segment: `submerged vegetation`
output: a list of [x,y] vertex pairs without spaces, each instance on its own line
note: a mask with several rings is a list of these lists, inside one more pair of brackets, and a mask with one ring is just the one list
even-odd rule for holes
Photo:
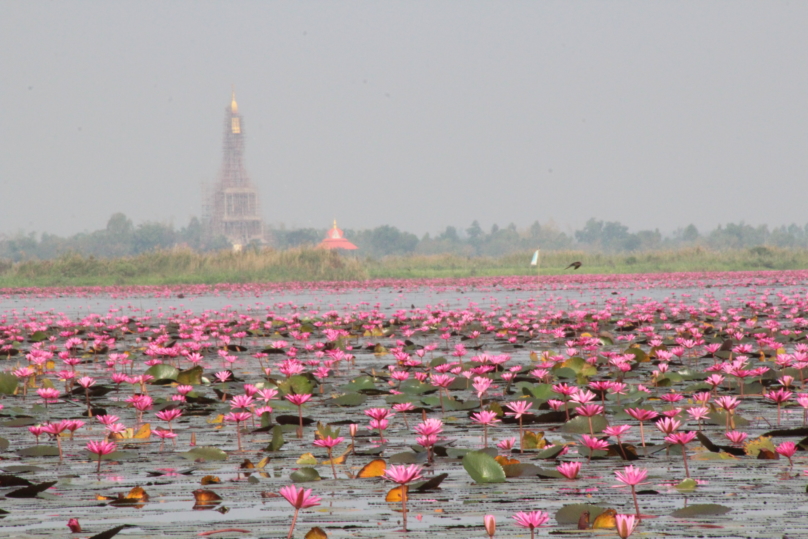
[[[451,278],[497,276],[539,276],[569,273],[608,274],[721,271],[791,270],[808,268],[808,250],[767,247],[742,248],[714,251],[699,247],[629,253],[610,254],[581,251],[542,251],[538,268],[529,264],[532,253],[528,251],[497,257],[471,257],[449,254],[393,256],[370,258],[319,249],[298,247],[285,250],[251,249],[236,253],[229,251],[199,253],[187,248],[146,252],[133,256],[111,258],[66,254],[50,260],[0,261],[0,287],[121,285],[142,284],[200,284],[262,282],[347,281],[393,278]],[[573,260],[583,263],[578,271],[567,268]]]

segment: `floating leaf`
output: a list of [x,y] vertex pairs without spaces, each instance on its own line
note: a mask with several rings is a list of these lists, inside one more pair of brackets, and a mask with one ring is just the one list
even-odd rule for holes
[[133,436],[133,439],[149,439],[151,435],[150,423],[144,423]]
[[518,464],[521,462],[517,459],[510,459],[506,456],[497,455],[497,456],[493,458],[503,467],[509,465],[514,464]]
[[415,490],[418,492],[424,492],[432,490],[437,489],[442,482],[448,477],[448,473],[444,473],[436,476],[426,481],[415,483],[410,486],[410,489]]
[[32,343],[41,342],[47,340],[49,337],[48,333],[44,331],[36,331],[29,335],[28,341]]
[[20,417],[4,422],[0,426],[5,427],[24,427],[33,425],[37,423],[36,419],[31,417]]
[[776,450],[771,437],[761,436],[753,440],[749,440],[744,443],[744,449],[747,455],[754,457],[757,457],[761,450],[764,449],[772,453]]
[[317,428],[315,432],[315,439],[324,439],[328,437],[335,438],[339,437],[340,429],[338,428],[334,428],[329,425],[318,422],[317,424]]
[[389,462],[392,464],[414,464],[418,462],[422,461],[426,459],[426,455],[417,453],[407,452],[400,452],[393,455],[389,457]]
[[463,467],[472,478],[478,483],[495,483],[504,482],[506,478],[503,468],[496,460],[489,455],[485,453],[477,451],[473,451],[466,454],[463,458]]
[[3,371],[0,375],[0,393],[9,395],[13,395],[17,389],[18,383],[18,378],[12,374]]
[[213,484],[217,484],[221,483],[219,477],[211,475],[206,475],[201,479],[200,484],[204,486],[206,485]]
[[226,460],[228,457],[224,451],[216,447],[207,447],[204,446],[200,447],[195,447],[187,452],[180,454],[183,456],[194,460],[202,458],[206,461],[213,461]]
[[267,451],[274,452],[279,451],[285,442],[283,435],[282,427],[279,425],[275,425],[272,429],[272,439],[268,445],[265,449]]
[[779,454],[775,452],[764,448],[760,448],[756,459],[763,460],[779,460]]
[[59,456],[59,450],[57,446],[41,445],[21,449],[16,451],[18,455],[26,457],[48,457]]
[[386,463],[382,458],[373,460],[362,468],[357,475],[357,478],[366,478],[379,477],[383,475],[386,470]]
[[179,372],[176,377],[177,384],[188,385],[201,385],[202,383],[203,368],[198,365],[190,369]]
[[352,380],[347,384],[341,387],[341,390],[347,392],[357,392],[365,390],[372,390],[377,389],[373,376],[363,375]]
[[527,463],[515,463],[502,466],[507,478],[534,476],[542,472],[541,468],[535,465]]
[[57,480],[52,482],[45,482],[38,484],[32,484],[20,489],[15,490],[5,495],[8,498],[34,498],[40,493],[48,489],[57,484]]
[[403,485],[401,486],[395,487],[389,491],[386,495],[385,500],[387,502],[401,502],[403,498],[408,497],[406,492],[407,488]]
[[308,465],[310,466],[317,465],[317,460],[312,453],[305,453],[297,459],[296,464],[303,465]]
[[308,394],[312,393],[313,386],[311,380],[305,376],[301,375],[294,375],[280,383],[277,386],[282,395],[285,396],[291,394]]
[[297,483],[317,481],[321,480],[320,476],[316,469],[309,467],[305,467],[299,469],[295,471],[290,474],[290,478],[293,482]]
[[543,449],[547,445],[547,441],[544,437],[544,432],[539,432],[535,433],[531,431],[525,431],[523,438],[524,449]]
[[676,484],[676,489],[682,492],[687,492],[694,491],[698,485],[698,484],[694,479],[686,478],[677,485]]
[[590,518],[594,519],[606,510],[604,508],[596,505],[586,504],[573,504],[564,506],[556,512],[555,517],[556,522],[560,525],[573,525],[578,523],[582,514],[587,511],[590,513]]
[[303,539],[328,539],[328,535],[320,528],[315,526],[306,533]]
[[353,445],[349,445],[342,454],[333,458],[329,460],[325,460],[321,463],[324,465],[331,465],[332,463],[336,465],[344,464],[346,460],[348,455],[352,453],[353,449]]
[[732,509],[726,506],[715,504],[694,504],[675,511],[670,515],[676,518],[694,518],[723,515],[731,511]]
[[540,452],[536,456],[535,458],[545,460],[554,459],[561,454],[565,450],[565,446],[561,444],[556,444]]
[[88,539],[110,539],[116,535],[121,531],[126,528],[135,527],[131,525],[124,524],[104,531],[98,534],[92,536]]
[[[578,434],[590,434],[589,422],[589,418],[581,416],[577,416],[561,426],[560,431],[565,433]],[[607,421],[602,415],[596,415],[591,418],[592,420],[593,431],[596,433],[602,432],[603,429],[607,427]]]
[[223,499],[213,491],[209,490],[202,489],[198,489],[193,491],[194,500],[197,505],[211,505],[219,503]]
[[30,486],[32,483],[28,480],[14,475],[8,474],[0,474],[0,488],[3,488],[15,486]]
[[327,400],[326,403],[328,405],[332,405],[349,407],[360,406],[364,404],[367,398],[365,395],[358,393],[348,393],[336,398]]
[[145,490],[141,487],[137,486],[124,496],[123,494],[119,494],[117,498],[113,499],[109,504],[115,506],[130,505],[139,505],[145,502],[149,501],[149,497]]
[[154,378],[153,383],[163,380],[171,380],[176,381],[180,373],[179,369],[167,364],[162,363],[151,366],[144,374],[153,376]]
[[264,457],[264,458],[260,460],[258,464],[256,464],[256,468],[262,469],[266,467],[270,462],[270,457]]
[[126,496],[127,499],[143,501],[148,501],[149,497],[145,490],[141,486],[137,486],[130,490],[130,491]]
[[592,525],[592,529],[615,529],[617,526],[616,520],[617,510],[609,508],[603,511],[601,514],[594,518]]

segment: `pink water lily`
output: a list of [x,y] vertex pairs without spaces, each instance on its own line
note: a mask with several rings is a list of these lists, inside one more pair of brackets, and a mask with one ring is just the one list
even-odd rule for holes
[[108,441],[91,441],[86,446],[87,450],[94,454],[98,455],[98,460],[97,473],[100,474],[101,462],[103,456],[113,453],[117,448],[116,444]]
[[294,515],[291,524],[287,539],[291,539],[300,509],[312,507],[320,505],[321,498],[316,496],[311,495],[312,489],[305,490],[302,487],[298,489],[293,484],[280,488],[279,492],[295,509]]
[[533,511],[531,512],[518,512],[512,517],[518,526],[530,529],[531,539],[535,539],[535,529],[544,525],[549,521],[549,516],[547,513],[540,511]]
[[411,482],[421,478],[422,467],[412,464],[410,465],[392,465],[385,470],[383,477],[400,485],[402,489],[402,512],[403,530],[407,532],[407,514],[406,503],[408,495],[408,486]]

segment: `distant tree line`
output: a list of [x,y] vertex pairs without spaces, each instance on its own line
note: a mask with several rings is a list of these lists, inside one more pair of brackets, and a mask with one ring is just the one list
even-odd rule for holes
[[[632,232],[620,222],[599,220],[592,218],[580,229],[567,234],[552,223],[541,224],[537,221],[524,230],[512,224],[502,228],[495,224],[486,232],[476,220],[464,229],[450,226],[436,235],[425,234],[421,237],[388,225],[362,230],[345,229],[345,237],[358,246],[357,255],[374,257],[414,254],[453,254],[470,257],[483,256],[495,257],[540,248],[544,250],[564,250],[575,249],[610,253],[631,252],[699,246],[717,250],[733,248],[752,248],[766,246],[808,248],[808,226],[789,225],[770,229],[767,225],[754,226],[743,223],[721,225],[703,234],[692,224],[664,237],[658,230],[643,230]],[[104,229],[63,237],[53,234],[19,233],[12,235],[0,235],[0,259],[16,261],[30,259],[51,259],[67,253],[78,253],[100,257],[113,257],[133,255],[155,250],[185,247],[201,252],[222,250],[231,247],[225,238],[209,236],[202,222],[194,216],[185,227],[177,228],[171,223],[146,222],[136,225],[122,213],[112,215]],[[327,229],[290,229],[275,227],[268,230],[272,248],[280,249],[317,244],[325,237]]]

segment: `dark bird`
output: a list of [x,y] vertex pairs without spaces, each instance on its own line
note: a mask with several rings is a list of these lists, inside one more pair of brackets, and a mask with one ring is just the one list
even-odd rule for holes
[[584,511],[580,516],[578,521],[577,528],[580,530],[584,530],[589,529],[590,523],[590,511]]
[[582,262],[578,261],[575,261],[565,268],[566,269],[572,268],[575,270],[579,269],[582,265]]

